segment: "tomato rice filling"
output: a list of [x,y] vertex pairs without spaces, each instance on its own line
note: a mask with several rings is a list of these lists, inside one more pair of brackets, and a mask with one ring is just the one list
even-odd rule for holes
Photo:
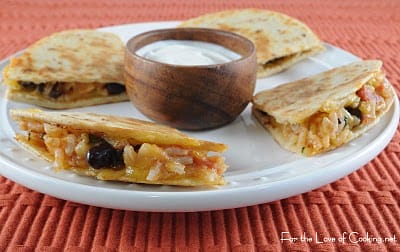
[[345,143],[351,138],[353,133],[362,126],[372,123],[376,117],[385,111],[393,95],[389,84],[385,80],[384,73],[378,73],[353,94],[345,98],[342,106],[333,110],[330,108],[323,108],[301,123],[291,124],[280,124],[272,117],[267,114],[260,111],[266,117],[265,122],[269,124],[274,128],[278,128],[286,143],[291,146],[295,145],[299,152],[305,155],[313,155],[339,146]]
[[167,145],[163,146],[149,143],[142,143],[132,144],[126,140],[109,138],[103,135],[92,133],[87,133],[77,130],[69,130],[58,126],[45,123],[30,121],[19,121],[21,129],[27,132],[26,141],[49,154],[53,158],[55,169],[73,170],[81,174],[95,176],[99,179],[106,180],[113,180],[117,179],[130,182],[139,181],[165,182],[183,179],[195,179],[199,181],[218,181],[227,167],[224,162],[224,158],[217,155],[213,156],[208,154],[208,151],[187,149],[181,146]]

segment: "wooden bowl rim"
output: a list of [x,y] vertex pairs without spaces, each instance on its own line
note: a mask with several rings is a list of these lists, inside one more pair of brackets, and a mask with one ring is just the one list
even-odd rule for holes
[[[179,68],[214,68],[219,67],[222,65],[237,64],[247,60],[252,57],[256,57],[256,50],[255,46],[253,42],[247,38],[238,34],[231,32],[217,29],[205,28],[167,28],[165,29],[161,29],[153,30],[141,33],[129,39],[126,44],[126,54],[138,60],[139,60],[154,64],[159,64]],[[206,65],[181,65],[165,63],[145,58],[135,53],[139,49],[149,44],[158,41],[165,40],[167,39],[156,39],[143,44],[137,48],[134,44],[140,43],[142,41],[150,37],[156,36],[160,34],[175,34],[179,32],[189,33],[198,32],[216,34],[227,37],[232,38],[240,42],[245,48],[247,53],[241,54],[233,49],[226,48],[240,54],[242,56],[238,59],[223,63]],[[178,40],[191,40],[189,39],[176,39]],[[204,42],[209,42],[206,40],[200,40]],[[219,43],[212,42],[211,43],[217,44]],[[226,47],[225,45],[219,44],[220,45]],[[175,39],[177,38],[170,38]]]

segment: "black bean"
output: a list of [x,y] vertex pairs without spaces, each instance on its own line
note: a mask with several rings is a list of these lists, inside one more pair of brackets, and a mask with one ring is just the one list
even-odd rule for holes
[[346,107],[345,109],[352,115],[355,116],[361,120],[362,118],[362,113],[359,108]]
[[55,83],[52,88],[49,94],[50,97],[56,99],[62,95],[63,94],[63,90],[62,85],[61,83]]
[[93,145],[98,144],[105,141],[104,139],[99,136],[93,135],[94,134],[89,134],[89,143]]
[[38,90],[40,93],[44,93],[43,92],[45,88],[45,84],[44,83],[40,83],[38,87]]
[[123,156],[123,150],[119,150],[114,148],[112,145],[105,141],[104,141],[97,145],[96,145],[90,149],[87,155],[87,161],[91,167],[96,168],[94,169],[107,168],[112,168],[116,169],[120,168],[124,165]]
[[141,146],[141,144],[137,144],[133,146],[135,152],[138,152]]
[[22,87],[27,91],[32,91],[36,89],[37,87],[37,85],[35,83],[31,82],[30,82],[23,81],[19,82]]
[[125,92],[125,86],[121,84],[117,83],[107,83],[105,87],[106,87],[108,94],[112,95],[116,95],[121,93],[124,92]]

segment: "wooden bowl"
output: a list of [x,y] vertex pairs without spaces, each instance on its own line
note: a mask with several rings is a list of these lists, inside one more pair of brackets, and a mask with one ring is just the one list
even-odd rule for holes
[[[128,40],[125,55],[125,79],[128,96],[133,104],[145,115],[155,121],[169,125],[176,128],[187,130],[200,130],[213,128],[230,123],[244,110],[252,98],[255,88],[257,68],[255,48],[252,42],[245,38],[236,34],[219,30],[198,28],[178,28],[157,30],[140,34]],[[240,59],[221,64],[194,66],[175,65],[157,62],[137,55],[136,51],[146,45],[159,40],[189,40],[209,42],[221,45],[241,55]]]

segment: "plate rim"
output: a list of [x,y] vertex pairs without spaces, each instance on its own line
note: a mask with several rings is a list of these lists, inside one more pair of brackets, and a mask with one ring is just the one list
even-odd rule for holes
[[[118,209],[139,211],[172,212],[205,211],[241,207],[257,204],[265,203],[301,194],[330,183],[344,177],[360,168],[381,153],[386,146],[391,140],[397,129],[397,124],[399,120],[399,101],[395,91],[394,102],[390,110],[393,114],[383,131],[372,140],[373,145],[366,145],[356,152],[357,158],[361,158],[362,162],[350,162],[345,173],[341,172],[341,177],[332,176],[310,189],[301,190],[294,193],[285,192],[271,197],[265,201],[261,197],[251,200],[246,200],[242,196],[228,204],[227,203],[216,206],[203,206],[201,202],[190,207],[185,204],[172,205],[168,204],[161,208],[154,200],[163,197],[167,197],[171,200],[181,200],[193,195],[199,199],[205,200],[210,196],[214,197],[213,201],[217,203],[228,195],[233,195],[239,191],[243,194],[259,191],[258,192],[268,193],[268,189],[274,186],[282,188],[294,182],[301,180],[307,180],[308,173],[275,181],[248,186],[213,190],[189,191],[180,191],[176,192],[166,191],[134,191],[134,198],[140,198],[149,204],[146,206],[140,206],[121,204],[121,207],[115,206],[115,202],[110,204],[110,202],[87,199],[87,194],[94,191],[107,192],[108,194],[115,195],[123,194],[123,198],[129,199],[132,195],[132,191],[117,189],[119,188],[102,187],[74,182],[47,175],[17,164],[0,153],[0,174],[10,179],[19,184],[39,192],[65,200],[102,207]],[[3,167],[14,168],[29,177],[34,178],[38,181],[54,185],[62,185],[68,187],[81,187],[88,192],[74,197],[59,191],[53,193],[42,189],[37,186],[31,181],[27,181],[15,176]],[[175,24],[180,21],[155,21],[153,22],[145,22],[117,25],[97,28],[101,30],[115,29],[116,27],[142,25]],[[327,167],[312,172],[313,176],[322,177],[328,171],[335,174],[333,164],[329,163]],[[0,61],[0,66],[3,68],[12,57],[24,51],[23,49]],[[333,45],[324,43],[334,48],[342,51],[357,60],[359,58],[351,53]],[[335,161],[348,161],[355,158],[347,155]],[[4,134],[4,129],[2,126],[0,129]],[[0,98],[6,100],[3,94]],[[368,155],[365,153],[374,153]]]

